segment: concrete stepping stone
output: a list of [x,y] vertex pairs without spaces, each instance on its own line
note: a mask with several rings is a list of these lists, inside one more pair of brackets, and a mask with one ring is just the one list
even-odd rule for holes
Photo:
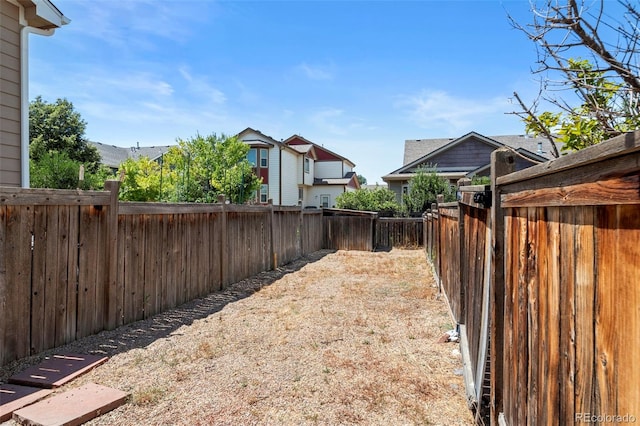
[[95,367],[107,361],[108,357],[102,356],[79,354],[58,354],[47,358],[39,364],[14,375],[9,378],[9,383],[43,388],[54,388],[59,387]]
[[41,399],[53,392],[52,390],[39,388],[30,387],[12,384],[2,384],[0,387],[0,423],[4,422],[10,419],[13,412],[17,410]]
[[94,418],[125,404],[129,394],[119,390],[92,383],[88,383],[77,388],[64,392],[18,410],[13,413],[13,420],[23,425],[38,426],[73,426],[80,425]]

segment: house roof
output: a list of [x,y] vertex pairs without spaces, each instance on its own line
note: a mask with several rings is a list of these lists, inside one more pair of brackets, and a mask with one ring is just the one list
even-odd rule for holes
[[292,147],[296,146],[313,145],[315,149],[317,157],[317,161],[344,161],[348,163],[351,167],[355,167],[354,163],[348,159],[328,149],[323,146],[310,141],[299,135],[295,134],[290,137],[284,141],[285,144]]
[[355,188],[360,188],[359,183],[357,179],[357,176],[355,172],[347,172],[344,177],[340,178],[314,178],[314,185],[342,185],[340,186],[348,185],[353,182]]
[[290,148],[300,153],[305,154],[309,157],[315,159],[313,160],[317,160],[317,156],[315,148],[315,146],[311,144],[312,145],[291,145]]
[[141,157],[147,157],[152,160],[156,160],[169,150],[172,145],[143,147],[138,146],[128,148],[105,144],[98,142],[88,141],[89,145],[96,147],[101,157],[101,163],[112,168],[117,168],[125,161],[129,158],[137,159]]
[[[470,132],[458,138],[449,138],[414,140],[405,140],[404,165],[384,176],[384,181],[405,180],[412,177],[416,167],[429,163],[429,159],[436,158],[440,154],[470,140],[476,140],[496,149],[507,146],[513,149],[530,163],[545,162],[551,158],[551,144],[546,138],[537,138],[521,135],[511,135],[487,137],[476,132]],[[456,167],[437,167],[439,175],[445,176],[454,179],[474,174],[486,168],[488,164],[471,168],[460,165]]]
[[[237,138],[242,140],[242,141],[251,145],[264,145],[273,146],[282,145],[282,142],[278,141],[272,137],[265,134],[258,130],[248,127],[236,135]],[[263,138],[257,139],[246,139],[244,137],[252,133],[257,134]]]
[[17,0],[24,7],[26,20],[28,21],[28,25],[37,28],[45,30],[55,29],[68,24],[71,22],[50,0]]
[[[539,137],[533,137],[525,135],[506,135],[485,137],[476,132],[471,132],[458,138],[421,139],[405,141],[403,166],[413,162],[429,154],[433,154],[451,143],[460,142],[474,136],[478,137],[498,143],[502,145],[511,147],[517,150],[525,150],[533,154],[536,154],[548,160],[552,158],[552,150],[551,145],[548,139]],[[541,145],[541,154],[539,151],[540,143]]]

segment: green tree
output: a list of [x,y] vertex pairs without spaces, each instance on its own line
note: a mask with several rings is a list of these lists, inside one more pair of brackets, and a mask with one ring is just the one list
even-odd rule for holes
[[86,123],[74,108],[72,103],[65,99],[59,99],[54,103],[48,103],[39,96],[30,102],[29,113],[30,157],[37,162],[42,157],[52,152],[66,153],[69,159],[76,161],[84,165],[86,170],[92,173],[99,169],[100,156],[95,147],[89,145],[85,137]]
[[120,199],[126,201],[156,201],[160,200],[160,165],[146,157],[141,157],[136,160],[130,158],[121,164],[119,171],[124,175],[119,195]]
[[[522,118],[529,133],[546,137],[553,143],[560,142],[563,150],[578,150],[626,132],[640,129],[640,51],[637,47],[640,42],[640,11],[635,3],[628,1],[587,3],[576,0],[545,0],[532,2],[533,22],[525,26],[518,23],[510,17],[512,24],[536,44],[538,51],[538,68],[535,73],[542,75],[539,96],[529,108],[515,92],[514,95],[522,110],[514,113]],[[551,107],[544,112],[537,112],[542,104]],[[557,157],[558,151],[552,143]]]
[[186,140],[178,140],[178,145],[170,148],[162,157],[160,163],[144,158],[126,161],[121,168],[125,174],[121,194],[121,199],[144,201],[205,202],[216,202],[219,195],[223,194],[233,203],[242,204],[252,198],[260,185],[259,181],[246,157],[250,147],[234,137],[218,136],[214,134],[205,137],[200,135]]
[[[100,165],[100,156],[96,149],[88,144],[84,135],[86,124],[70,102],[65,99],[59,99],[54,103],[48,103],[39,96],[30,103],[29,112],[30,146],[30,186],[38,188],[73,189],[102,189],[105,181],[110,175],[109,169]],[[80,169],[83,169],[83,180],[80,179]]]
[[361,186],[367,184],[367,180],[363,175],[359,174],[357,176],[358,181]]
[[365,188],[340,194],[336,199],[336,204],[337,208],[368,211],[383,212],[387,214],[394,214],[400,209],[400,205],[396,201],[395,193],[384,187],[377,187],[374,189]]
[[409,182],[409,188],[408,192],[403,199],[404,208],[408,214],[420,214],[428,209],[432,203],[437,202],[437,195],[443,195],[445,202],[456,201],[456,195],[454,190],[447,179],[438,175],[436,168],[419,168]]

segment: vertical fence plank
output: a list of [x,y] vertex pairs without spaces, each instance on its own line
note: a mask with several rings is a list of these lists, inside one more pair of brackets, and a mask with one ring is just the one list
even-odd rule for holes
[[97,216],[93,206],[80,206],[80,228],[79,232],[80,242],[78,276],[79,289],[78,298],[78,315],[77,319],[78,323],[76,333],[76,339],[91,335],[96,327],[95,321],[98,278],[98,272],[97,268],[98,258],[98,246],[97,242],[99,237]]
[[596,254],[595,227],[596,207],[581,207],[576,214],[576,223],[578,227],[576,231],[576,248],[575,273],[576,277],[575,296],[576,314],[575,321],[576,363],[575,386],[575,413],[594,413],[595,378],[595,298],[596,291],[595,278],[595,264]]
[[492,273],[490,284],[491,288],[490,297],[490,304],[492,308],[490,322],[491,386],[490,407],[490,424],[498,424],[498,418],[500,413],[507,410],[503,407],[505,380],[505,349],[506,339],[505,335],[506,301],[505,297],[507,284],[505,254],[506,245],[510,243],[510,235],[505,223],[507,212],[502,207],[501,201],[502,189],[497,183],[498,178],[515,171],[515,158],[512,152],[500,149],[491,153],[491,183],[492,203],[490,224],[491,228],[491,241],[492,251],[491,255]]
[[[539,389],[544,387],[544,363],[540,363],[540,354],[544,355],[546,349],[544,340],[546,336],[544,329],[547,311],[545,310],[546,304],[540,300],[545,297],[547,288],[546,277],[547,271],[544,253],[547,249],[547,237],[544,209],[529,208],[528,212],[529,232],[528,238],[531,246],[528,256],[528,262],[527,266],[529,271],[527,286],[528,295],[527,306],[529,320],[527,325],[528,331],[528,343],[527,352],[531,354],[528,367],[528,383],[527,396],[532,401],[539,401]],[[535,403],[528,404],[527,418],[528,424],[533,425],[538,424],[541,408]]]
[[554,422],[560,417],[559,409],[560,345],[560,251],[560,207],[548,207],[547,228],[549,234],[548,255],[548,285],[546,302],[548,313],[548,321],[544,326],[547,330],[547,345],[549,349],[546,355],[547,364],[545,393],[544,397],[546,400],[545,421]]
[[69,208],[69,227],[68,262],[69,268],[67,276],[66,303],[67,308],[66,313],[66,323],[65,344],[76,340],[78,313],[78,299],[79,287],[77,270],[79,255],[79,248],[80,208],[75,206]]
[[[623,314],[615,316],[616,323],[612,327],[618,332],[623,330],[626,336],[640,336],[640,272],[638,265],[640,258],[640,218],[638,206],[627,205],[618,207],[617,235],[616,242],[616,263],[617,275],[616,288],[610,297],[615,297],[617,301],[617,309]],[[640,366],[637,360],[637,351],[631,350],[625,338],[618,340],[619,349],[617,363],[618,367],[617,382],[617,415],[628,417],[633,415],[637,422],[640,417]]]
[[576,313],[575,302],[575,289],[576,247],[575,243],[576,219],[578,208],[574,207],[568,207],[561,210],[560,227],[560,286],[559,290],[560,304],[559,308],[560,322],[560,340],[559,347],[560,355],[559,378],[560,392],[559,410],[560,414],[558,418],[561,424],[570,424],[575,422],[575,406],[574,402],[575,394],[574,380],[576,372],[575,367],[575,317]]
[[119,325],[119,316],[118,279],[119,270],[118,265],[119,260],[118,255],[118,209],[119,181],[111,180],[107,180],[104,186],[105,190],[110,192],[110,196],[106,219],[107,223],[105,227],[106,233],[106,240],[104,242],[106,250],[105,257],[107,274],[106,289],[105,287],[106,308],[104,314],[104,322],[107,330],[111,330],[115,328]]
[[130,252],[126,251],[130,247],[131,237],[129,232],[129,216],[125,215],[118,215],[117,222],[117,277],[115,295],[116,299],[115,316],[116,326],[124,325],[127,317],[126,309],[128,308],[126,300],[128,299],[126,294],[128,282],[128,271]]
[[619,308],[619,278],[616,258],[621,255],[617,250],[618,206],[605,206],[599,208],[597,238],[598,249],[597,264],[598,278],[596,284],[596,316],[595,320],[596,352],[596,405],[594,412],[600,415],[610,415],[617,414],[616,392],[618,377],[618,350],[621,346],[619,340],[621,333],[616,327],[616,318]]
[[6,304],[11,307],[3,321],[5,325],[5,360],[10,361],[30,355],[30,319],[31,267],[32,255],[31,251],[33,220],[33,206],[7,206],[6,243],[7,252],[13,254],[11,261],[6,263],[6,277],[7,281]]
[[7,271],[6,267],[7,261],[7,256],[4,256],[8,248],[6,244],[6,225],[7,217],[6,206],[0,204],[0,251],[3,255],[0,258],[0,318],[4,319],[0,323],[0,349],[0,367],[9,361],[5,353],[7,346],[8,346],[5,341],[5,332],[7,325],[6,319],[9,315],[9,310],[10,306],[8,302],[8,290]]
[[47,299],[49,295],[47,293],[46,272],[47,256],[47,225],[46,206],[38,205],[34,205],[33,210],[33,244],[31,252],[32,260],[31,293],[31,298],[30,351],[32,355],[42,351],[46,348],[45,341],[45,311],[47,308]]

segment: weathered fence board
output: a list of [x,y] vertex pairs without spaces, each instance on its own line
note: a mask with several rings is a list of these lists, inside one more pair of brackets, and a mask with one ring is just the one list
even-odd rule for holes
[[145,318],[221,289],[225,286],[322,248],[322,210],[307,212],[298,207],[139,203],[118,203],[116,182],[105,186],[113,192],[0,189],[0,360],[0,365],[74,340],[104,330]]
[[392,247],[413,248],[421,247],[424,245],[423,222],[423,218],[377,218],[375,225],[375,248],[394,248]]
[[[513,153],[498,149],[492,156],[491,208],[486,216],[480,217],[481,207],[469,201],[471,189],[460,188],[459,221],[454,221],[455,207],[442,204],[425,217],[425,250],[429,259],[436,259],[434,267],[453,313],[462,330],[469,364],[476,369],[473,386],[478,388],[484,365],[490,373],[490,399],[480,398],[480,393],[475,394],[480,410],[489,411],[491,424],[555,424],[633,422],[640,418],[640,367],[634,359],[640,347],[640,267],[640,249],[637,242],[640,235],[640,132],[619,137],[583,151],[515,173],[509,171],[515,162]],[[436,239],[430,223],[436,223],[441,235]],[[458,249],[454,236],[460,232]],[[490,283],[490,290],[480,282]],[[486,223],[484,242],[482,230]]]

